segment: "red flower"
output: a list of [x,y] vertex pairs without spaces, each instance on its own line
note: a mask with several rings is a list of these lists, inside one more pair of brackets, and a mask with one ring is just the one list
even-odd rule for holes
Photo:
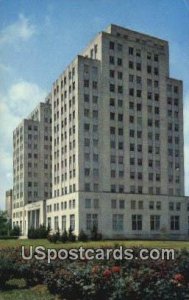
[[183,282],[184,280],[184,276],[181,274],[179,273],[174,276],[174,280],[178,282]]
[[112,270],[113,273],[120,273],[121,269],[120,266],[113,266],[111,270]]
[[107,269],[103,272],[103,276],[106,278],[109,278],[111,276],[112,272],[108,269]]

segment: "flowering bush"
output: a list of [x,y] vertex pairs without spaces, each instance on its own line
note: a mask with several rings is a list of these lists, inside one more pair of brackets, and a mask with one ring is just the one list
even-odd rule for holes
[[86,259],[82,261],[72,261],[68,259],[65,261],[55,260],[48,264],[46,259],[38,261],[33,258],[30,260],[22,260],[21,256],[21,252],[19,248],[11,249],[1,250],[0,255],[0,289],[5,287],[6,281],[13,278],[24,278],[29,287],[38,284],[46,284],[50,292],[55,295],[58,294],[61,299],[69,300],[73,299],[77,300],[81,299],[86,300],[106,300],[110,299],[115,300],[176,300],[186,299],[189,294],[189,253],[186,251],[177,252],[177,255],[174,261],[165,261],[159,260],[155,261],[149,260],[144,261],[138,260],[128,260],[116,261],[112,259],[108,261],[87,261]]

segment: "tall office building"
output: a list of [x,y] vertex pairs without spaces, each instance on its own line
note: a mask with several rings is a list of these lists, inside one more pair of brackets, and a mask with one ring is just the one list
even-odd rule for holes
[[8,220],[11,221],[12,217],[12,189],[8,190],[7,190],[5,194],[5,209],[7,213]]
[[89,233],[95,224],[105,237],[147,236],[156,237],[163,233],[175,236],[185,236],[188,231],[188,206],[187,199],[184,195],[183,121],[182,81],[170,78],[169,71],[169,51],[167,41],[133,31],[111,24],[106,30],[98,34],[82,53],[78,55],[54,83],[52,89],[52,198],[46,200],[46,209],[44,218],[54,231],[71,227],[77,235],[81,229]]
[[[40,103],[28,117],[29,118],[23,120],[13,132],[13,216],[12,218],[13,226],[16,225],[20,226],[22,232],[26,230],[26,205],[32,203],[52,197],[52,171],[52,159],[51,154],[52,150],[51,121],[51,97],[49,96],[44,103]],[[29,223],[34,224],[35,215],[33,214],[33,220]]]

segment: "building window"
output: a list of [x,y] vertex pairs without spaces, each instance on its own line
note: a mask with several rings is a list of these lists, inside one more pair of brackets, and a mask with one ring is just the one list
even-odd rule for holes
[[123,100],[119,99],[118,100],[118,107],[123,107]]
[[111,178],[115,178],[116,176],[116,171],[115,170],[111,170]]
[[113,78],[114,78],[115,72],[114,70],[110,70],[109,73],[110,77]]
[[122,59],[120,58],[117,59],[117,64],[118,66],[122,66]]
[[170,229],[173,230],[179,230],[180,228],[180,217],[178,216],[171,216],[170,219]]
[[110,92],[115,92],[115,85],[114,84],[110,84],[110,88],[109,86],[110,90]]
[[152,71],[152,69],[150,65],[148,65],[147,68],[147,73],[149,73],[149,75]]
[[134,75],[129,74],[129,82],[134,82]]
[[97,81],[93,81],[92,84],[93,89],[97,89],[98,85]]
[[134,96],[134,89],[132,88],[129,89],[129,94],[130,96]]
[[84,80],[84,87],[89,87],[89,80]]
[[129,61],[129,68],[132,69],[133,69],[134,66],[133,61]]
[[122,231],[123,229],[123,222],[124,218],[123,214],[113,214],[112,217],[112,227],[113,231]]
[[110,64],[114,64],[114,57],[112,56],[109,57],[109,62]]
[[85,199],[85,208],[91,208],[91,199]]
[[123,76],[122,72],[118,72],[118,79],[120,79],[121,80]]
[[159,59],[158,54],[154,54],[154,61],[158,62]]
[[116,199],[112,199],[111,202],[111,207],[112,209],[116,209],[116,205],[117,207],[116,203],[117,205]]
[[136,209],[136,201],[135,200],[131,200],[131,209]]
[[62,216],[62,231],[66,230],[66,216]]
[[176,210],[179,211],[181,210],[181,204],[182,203],[178,202],[176,204]]
[[110,106],[115,106],[115,99],[114,98],[110,98]]
[[88,104],[89,100],[89,95],[88,94],[84,94],[84,102],[87,102]]
[[70,216],[70,227],[74,232],[75,228],[75,215],[73,214],[71,215]]
[[123,87],[122,86],[118,86],[118,93],[122,94],[123,92]]
[[59,228],[59,220],[58,216],[55,216],[54,219],[54,230],[58,230]]
[[169,210],[172,211],[174,210],[174,203],[173,202],[169,202]]
[[125,201],[123,200],[119,200],[119,207],[120,209],[124,209],[125,207]]
[[142,230],[142,215],[132,215],[132,230]]
[[134,48],[133,47],[129,47],[129,55],[133,55],[134,53]]
[[51,222],[51,217],[48,217],[47,220],[47,225],[49,229],[50,227],[50,230],[52,225]]
[[90,191],[90,183],[85,183],[85,191]]
[[117,46],[117,50],[120,51],[122,51],[122,47],[123,49],[122,44],[118,44]]
[[137,71],[141,71],[141,63],[137,63],[136,66]]
[[143,201],[141,199],[138,203],[138,209],[143,209]]
[[109,44],[109,49],[114,50],[114,44],[115,46],[114,42],[110,41]]
[[160,228],[160,216],[158,215],[151,215],[150,218],[150,229],[153,230],[159,230]]
[[94,199],[94,208],[97,209],[99,208],[99,199]]
[[116,185],[111,185],[111,191],[112,193],[116,193]]
[[149,204],[149,209],[152,210],[154,209],[154,201],[150,201]]
[[86,217],[86,229],[88,230],[92,230],[94,227],[94,225],[97,229],[98,227],[98,215],[96,214],[87,214]]

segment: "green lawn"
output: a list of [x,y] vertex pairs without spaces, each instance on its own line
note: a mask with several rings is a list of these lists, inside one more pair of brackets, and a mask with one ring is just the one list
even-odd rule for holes
[[49,293],[46,286],[42,285],[38,285],[30,289],[27,289],[24,280],[19,280],[13,279],[8,282],[5,291],[0,291],[0,300],[14,300],[12,299],[19,300],[57,300],[60,298],[56,297],[55,297]]
[[83,243],[82,242],[68,243],[61,243],[59,242],[55,244],[49,242],[48,240],[42,239],[36,240],[20,239],[18,240],[0,240],[0,249],[5,248],[19,247],[23,246],[27,247],[31,245],[35,247],[39,245],[43,246],[47,248],[63,248],[67,249],[72,248],[76,248],[82,246],[85,248],[91,248],[110,247],[115,246],[117,247],[121,245],[126,247],[129,248],[140,246],[144,248],[165,248],[182,249],[184,248],[189,249],[189,241],[145,241],[141,240],[133,241],[114,241],[116,240],[110,241],[87,242]]

